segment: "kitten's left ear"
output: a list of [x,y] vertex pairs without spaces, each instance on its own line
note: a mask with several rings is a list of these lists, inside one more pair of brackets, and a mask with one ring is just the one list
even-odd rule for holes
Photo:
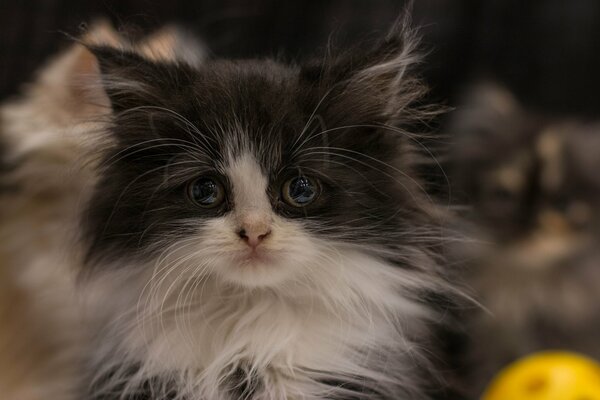
[[170,25],[162,28],[142,40],[135,45],[136,50],[142,55],[151,60],[162,61],[183,62],[195,67],[201,66],[206,60],[208,56],[208,49],[206,45],[181,27]]
[[330,55],[322,62],[307,65],[302,70],[302,78],[323,83],[330,87],[335,86],[343,88],[343,94],[362,100],[358,102],[368,106],[371,111],[376,111],[389,120],[397,118],[405,108],[423,96],[427,91],[425,86],[409,71],[421,58],[417,51],[419,43],[415,30],[411,29],[410,7],[407,8],[398,19],[387,36],[369,49],[353,49],[342,54]]
[[167,103],[175,97],[180,96],[191,84],[191,75],[190,67],[166,61],[151,61],[128,49],[121,49],[104,46],[88,46],[89,50],[95,55],[100,68],[102,84],[110,100],[114,112],[121,112],[141,106],[161,106]]

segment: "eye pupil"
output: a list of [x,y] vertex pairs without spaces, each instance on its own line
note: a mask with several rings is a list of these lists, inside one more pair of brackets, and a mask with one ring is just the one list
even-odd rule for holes
[[190,196],[195,203],[206,207],[215,206],[220,203],[223,197],[223,193],[219,184],[212,179],[208,178],[200,178],[192,183],[190,187]]
[[301,176],[290,180],[288,185],[287,196],[292,203],[295,203],[292,205],[305,205],[311,202],[315,198],[316,192],[316,188],[312,181],[305,177]]

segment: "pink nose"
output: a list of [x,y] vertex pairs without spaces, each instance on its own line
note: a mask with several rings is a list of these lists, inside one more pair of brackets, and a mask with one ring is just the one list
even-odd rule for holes
[[253,231],[242,229],[237,233],[250,247],[255,248],[271,233],[270,229],[261,233],[261,231]]
[[265,216],[249,214],[242,218],[242,222],[240,230],[237,232],[240,238],[244,240],[250,247],[255,248],[267,237],[271,234],[271,231],[268,220]]

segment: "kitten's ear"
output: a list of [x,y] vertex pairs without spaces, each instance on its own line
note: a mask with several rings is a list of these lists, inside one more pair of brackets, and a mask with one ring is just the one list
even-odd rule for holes
[[136,44],[136,50],[150,60],[161,61],[183,62],[193,67],[197,67],[203,64],[206,60],[208,51],[206,46],[194,36],[180,27],[174,26],[166,26],[151,34],[140,42]]
[[[74,118],[85,118],[104,113],[109,104],[105,93],[98,85],[100,75],[98,65],[94,56],[85,46],[78,42],[73,44],[63,52],[53,59],[40,71],[36,82],[30,90],[36,91],[38,96],[52,103],[53,108],[60,105],[62,110]],[[124,40],[109,23],[103,20],[99,20],[92,23],[83,35],[81,41],[85,43],[114,47],[124,46]]]
[[103,19],[100,19],[93,22],[85,31],[81,39],[85,43],[91,45],[102,45],[116,47],[123,47],[127,45],[126,39],[115,30],[111,23]]
[[181,92],[190,86],[191,75],[189,67],[169,62],[149,60],[130,49],[121,49],[105,46],[88,46],[89,50],[95,55],[99,65],[102,85],[110,101],[113,111],[120,112],[140,106],[160,106],[170,99],[179,96]]
[[304,79],[325,83],[329,87],[336,85],[343,88],[344,92],[356,99],[360,97],[362,104],[368,104],[371,111],[377,110],[384,117],[388,120],[397,118],[405,108],[419,99],[427,92],[426,87],[422,85],[410,70],[421,58],[417,50],[419,43],[416,32],[411,28],[410,5],[402,14],[386,37],[367,49],[353,49],[341,54],[330,54],[322,61],[306,65],[301,72]]

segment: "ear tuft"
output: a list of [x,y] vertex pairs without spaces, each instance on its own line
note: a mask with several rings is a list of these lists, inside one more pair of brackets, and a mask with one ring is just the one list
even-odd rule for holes
[[140,42],[135,45],[139,53],[151,60],[162,61],[183,62],[193,67],[197,67],[203,64],[207,57],[208,50],[204,43],[200,41],[188,32],[177,26],[172,25],[164,27],[153,33]]
[[80,41],[85,45],[108,46],[119,48],[124,48],[129,42],[121,35],[120,35],[108,21],[104,19],[100,19],[93,22],[90,26],[83,31]]
[[416,30],[412,28],[412,2],[409,2],[394,24],[385,38],[379,45],[375,47],[370,56],[372,61],[372,65],[366,65],[364,69],[358,73],[367,79],[370,77],[375,79],[384,78],[389,75],[393,79],[398,81],[402,79],[408,67],[419,62],[422,58],[418,51],[420,42],[418,34]]
[[375,96],[382,100],[384,113],[390,119],[396,119],[408,107],[419,100],[427,93],[427,89],[417,77],[412,70],[421,60],[422,56],[418,50],[420,43],[417,31],[412,28],[412,2],[409,3],[393,25],[385,39],[368,56],[371,61],[358,71],[354,78],[359,85],[370,87]]
[[[413,67],[422,59],[418,51],[419,43],[417,32],[411,26],[411,8],[410,4],[399,17],[390,31],[385,37],[374,45],[360,49],[356,48],[341,54],[330,54],[319,64],[308,65],[303,68],[301,74],[304,79],[314,82],[326,83],[328,87],[342,87],[345,94],[363,99],[363,104],[369,104],[364,110],[377,110],[384,119],[388,122],[396,121],[401,118],[408,119],[408,113],[402,113],[408,108],[414,105],[427,93],[427,89],[413,72]],[[436,114],[433,110],[426,110],[422,109],[418,118],[424,117],[423,113]]]

